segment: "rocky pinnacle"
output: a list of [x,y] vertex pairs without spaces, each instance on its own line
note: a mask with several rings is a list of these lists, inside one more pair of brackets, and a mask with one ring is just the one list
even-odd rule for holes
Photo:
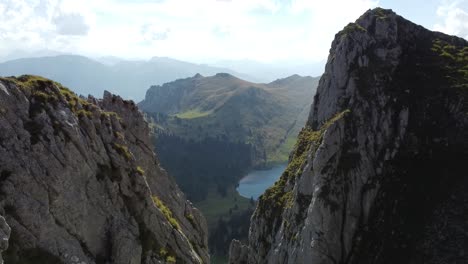
[[436,32],[432,32],[401,17],[390,10],[376,8],[365,13],[355,22],[348,25],[334,37],[325,71],[316,93],[307,125],[300,134],[286,170],[278,181],[262,195],[252,219],[247,248],[238,242],[231,244],[231,263],[238,261],[249,263],[306,263],[321,264],[366,263],[468,263],[468,222],[468,176],[465,163],[468,159],[468,68],[468,44],[466,40]]

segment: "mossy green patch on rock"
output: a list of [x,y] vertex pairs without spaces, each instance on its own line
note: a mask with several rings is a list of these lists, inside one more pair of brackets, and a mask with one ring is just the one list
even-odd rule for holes
[[31,92],[39,88],[43,88],[47,86],[53,85],[55,82],[40,76],[30,75],[23,75],[16,78],[17,77],[11,77],[1,78],[1,79],[12,82],[17,86],[22,89]]
[[121,118],[116,112],[102,111],[101,113],[101,117],[103,118],[107,118],[114,117],[118,119],[119,120],[121,120]]
[[468,94],[468,47],[458,47],[447,42],[439,39],[435,39],[432,46],[431,50],[439,55],[443,59],[446,66],[444,69],[445,70],[446,78],[448,78],[453,85],[454,88],[459,88],[461,93],[465,98]]
[[131,152],[129,150],[127,146],[116,143],[114,143],[113,146],[114,149],[127,160],[131,160],[132,156],[133,156]]
[[45,104],[46,103],[52,103],[57,102],[58,98],[54,95],[52,94],[48,94],[44,92],[40,91],[34,91],[32,94],[33,98],[38,101]]
[[387,15],[388,11],[382,8],[378,7],[374,9],[375,12],[375,16],[376,15],[378,19],[386,19],[387,17]]
[[367,32],[367,30],[358,24],[356,23],[349,23],[343,30],[338,33],[338,35],[344,36],[350,34],[354,32]]
[[125,137],[123,133],[116,131],[114,132],[114,136],[118,139],[122,140],[126,138]]
[[58,85],[60,94],[64,97],[66,101],[67,101],[70,108],[75,114],[78,114],[78,110],[79,111],[83,109],[90,110],[92,104],[81,98],[77,96],[77,95],[67,88],[59,84],[56,85]]
[[176,263],[176,259],[169,251],[169,250],[163,247],[159,249],[159,255],[163,260],[164,258],[167,263]]
[[136,167],[136,171],[139,175],[143,175],[141,176],[145,175],[145,171],[141,168],[143,167],[138,166]]
[[[257,208],[254,213],[253,218],[260,217],[267,217],[271,223],[263,234],[275,234],[280,227],[283,220],[282,215],[285,210],[294,207],[296,203],[300,212],[295,219],[299,223],[299,218],[303,218],[302,213],[305,212],[305,206],[310,203],[312,197],[299,194],[296,198],[293,187],[297,179],[301,176],[307,161],[308,154],[314,155],[321,144],[324,135],[326,131],[330,126],[350,112],[350,110],[346,110],[336,114],[321,125],[319,129],[315,130],[310,126],[306,126],[300,133],[296,144],[288,165],[278,181],[273,186],[266,190],[262,196],[260,196]],[[270,245],[266,236],[261,236],[260,240],[267,249]],[[285,236],[291,239],[295,231],[287,228],[285,230]]]
[[177,220],[177,219],[174,218],[173,215],[172,211],[160,200],[158,196],[152,196],[152,199],[155,206],[160,210],[171,225],[174,228],[178,230],[181,230],[181,228]]
[[195,226],[195,220],[193,214],[186,214],[185,216],[188,221],[193,225],[191,226]]
[[167,258],[166,256],[166,261],[169,263],[176,263],[176,258],[173,256],[168,256]]
[[94,111],[99,111],[99,107],[78,96],[73,92],[59,83],[39,76],[31,75],[23,75],[18,77],[12,77],[0,78],[2,80],[13,84],[23,91],[25,94],[43,105],[51,103],[55,105],[61,103],[65,105],[76,115],[81,118],[87,116],[85,117],[91,118]]
[[81,109],[76,112],[78,113],[76,113],[78,117],[83,118],[83,117],[92,118],[92,112],[88,111],[84,109]]
[[335,115],[326,122],[317,130],[313,130],[311,127],[307,126],[300,132],[293,154],[287,167],[278,181],[273,186],[266,190],[264,194],[260,198],[257,213],[261,213],[269,208],[279,213],[282,212],[283,208],[292,206],[293,196],[292,191],[286,191],[285,188],[288,183],[294,183],[296,177],[299,177],[305,165],[309,151],[315,152],[320,145],[325,131],[334,123],[350,112],[350,110],[346,110]]

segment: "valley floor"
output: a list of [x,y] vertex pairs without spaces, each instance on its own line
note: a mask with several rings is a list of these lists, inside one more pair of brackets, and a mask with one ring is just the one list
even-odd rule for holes
[[200,202],[194,204],[200,209],[206,218],[210,234],[210,241],[209,242],[212,255],[211,258],[211,263],[218,264],[227,263],[228,258],[227,257],[229,242],[234,238],[239,239],[243,239],[247,238],[251,215],[255,207],[255,202],[252,200],[241,196],[235,189],[232,188],[227,191],[226,197],[221,195],[214,189],[210,191],[206,199]]

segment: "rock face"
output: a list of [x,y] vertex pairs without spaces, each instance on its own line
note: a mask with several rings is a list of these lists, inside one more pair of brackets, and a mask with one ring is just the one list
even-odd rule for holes
[[12,229],[8,250],[4,252],[5,263],[103,263],[208,263],[206,223],[202,215],[186,199],[175,183],[158,164],[150,142],[148,126],[134,103],[106,92],[102,100],[80,98],[57,83],[35,76],[24,76],[17,78],[0,78],[0,173],[0,211]]
[[250,227],[248,254],[244,254],[240,244],[232,243],[230,262],[270,263],[468,263],[468,192],[468,176],[465,164],[468,159],[468,43],[463,39],[429,31],[402,18],[390,10],[377,8],[369,11],[338,33],[332,44],[325,73],[320,81],[307,125],[302,131],[288,167],[278,182],[261,197]]
[[229,260],[229,264],[246,264],[248,259],[249,247],[245,245],[244,245],[238,240],[234,239],[231,243],[229,250],[229,254],[230,258]]
[[7,224],[5,220],[1,215],[0,217],[0,264],[3,264],[2,252],[8,249],[8,241],[10,236],[11,230],[9,226]]

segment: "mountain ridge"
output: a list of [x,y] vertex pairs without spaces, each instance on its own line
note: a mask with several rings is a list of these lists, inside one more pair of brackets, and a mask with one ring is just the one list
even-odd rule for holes
[[[120,60],[113,64],[105,63],[80,55],[59,55],[53,56],[26,58],[22,58],[0,63],[0,76],[17,76],[25,74],[39,75],[53,79],[67,86],[72,88],[78,93],[86,96],[90,94],[96,97],[100,97],[104,90],[108,90],[119,95],[136,100],[142,99],[147,88],[155,84],[160,84],[172,81],[179,78],[191,76],[199,72],[203,74],[209,75],[227,71],[240,76],[250,77],[244,74],[238,73],[224,68],[220,68],[180,61],[175,59],[155,57],[147,61],[134,61]],[[67,74],[71,72],[75,74]]]
[[3,240],[0,248],[6,263],[155,263],[164,262],[209,263],[207,244],[207,229],[204,217],[185,197],[171,177],[161,168],[153,150],[149,135],[149,127],[134,103],[105,91],[103,99],[80,97],[58,83],[38,76],[23,76],[16,78],[0,78],[0,126],[2,130],[0,137],[0,215],[0,235],[4,240],[6,230],[3,217],[11,228],[11,234],[7,251]]
[[253,215],[247,245],[234,240],[230,247],[230,263],[464,263],[468,261],[464,251],[468,240],[466,218],[468,198],[463,190],[468,187],[468,180],[463,162],[468,156],[467,74],[468,42],[460,38],[430,31],[407,20],[389,10],[378,8],[365,12],[356,22],[348,25],[336,35],[331,47],[325,73],[321,78],[307,124],[301,132],[288,166],[278,182],[263,194]]
[[[294,137],[304,122],[306,117],[300,114],[307,107],[318,78],[295,76],[279,80],[266,84],[249,82],[226,73],[219,73],[213,76],[204,77],[198,74],[192,77],[178,80],[158,86],[152,86],[147,92],[145,100],[139,103],[139,107],[148,114],[157,117],[163,115],[165,124],[155,124],[161,127],[163,132],[178,135],[188,139],[197,141],[206,134],[213,138],[227,136],[233,142],[243,142],[248,143],[258,136],[256,130],[263,135],[265,140],[277,143],[273,144],[267,143],[266,155],[272,155],[289,136]],[[200,127],[191,131],[181,128],[186,125]],[[258,164],[265,163],[269,157],[265,156],[263,160],[253,161]],[[263,155],[265,151],[261,150],[255,155]],[[273,125],[279,122],[282,124]]]

